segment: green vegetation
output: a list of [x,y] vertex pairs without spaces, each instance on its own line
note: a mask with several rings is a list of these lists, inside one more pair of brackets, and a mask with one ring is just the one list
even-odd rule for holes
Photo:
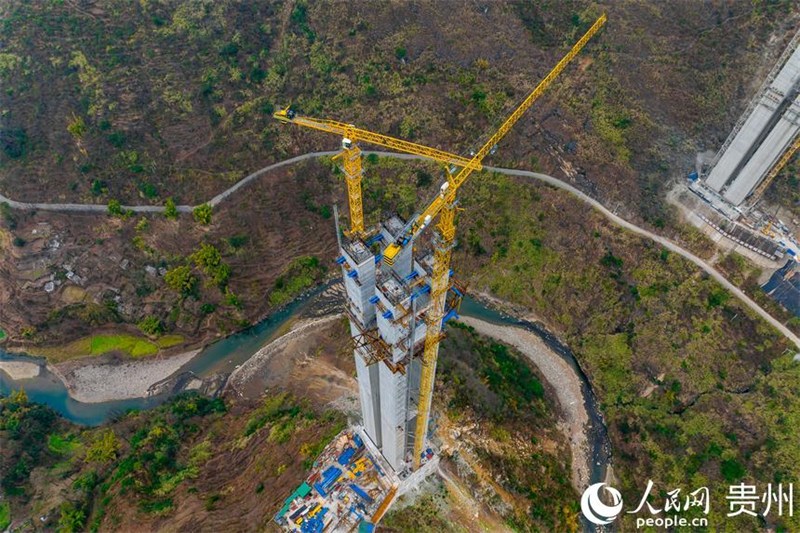
[[169,348],[174,346],[182,344],[185,340],[184,336],[177,334],[170,335],[164,335],[154,341],[159,348],[164,349]]
[[0,457],[0,487],[6,496],[25,496],[28,492],[27,480],[30,473],[47,453],[47,436],[55,431],[57,423],[57,417],[51,409],[42,405],[30,403],[24,391],[14,391],[7,397],[0,397],[0,430],[4,437],[3,452]]
[[340,413],[333,411],[326,411],[317,423],[321,423],[325,429],[316,441],[302,443],[299,452],[301,457],[303,457],[302,465],[305,470],[309,470],[313,465],[315,459],[337,434],[338,435],[347,425],[346,419]]
[[89,355],[100,355],[114,351],[118,351],[126,353],[134,357],[141,357],[155,354],[158,350],[157,346],[145,339],[128,335],[121,334],[119,335],[98,335],[91,337],[89,341],[90,345]]
[[107,463],[112,461],[116,458],[120,448],[120,444],[113,430],[109,429],[104,431],[99,435],[95,439],[87,448],[86,453],[86,462]]
[[[453,395],[449,405],[454,408],[470,407],[479,415],[498,420],[527,413],[533,416],[545,416],[547,411],[546,404],[543,400],[544,390],[541,383],[530,367],[522,362],[519,355],[511,353],[506,345],[490,341],[482,341],[468,328],[456,322],[452,327],[469,333],[459,333],[457,345],[458,349],[463,355],[457,363],[448,357],[443,360],[440,368],[444,378],[452,377]],[[459,371],[466,372],[466,368],[474,369],[465,378],[450,375]],[[448,346],[448,352],[457,348]]]
[[68,124],[67,129],[72,136],[76,139],[81,139],[86,132],[87,131],[87,127],[83,117],[77,116],[73,114],[72,121]]
[[222,257],[220,251],[213,245],[206,243],[202,243],[197,251],[192,254],[190,258],[195,264],[199,268],[208,276],[214,284],[224,290],[230,276],[230,268],[228,264],[222,261]]
[[[252,502],[226,499],[233,487],[252,493],[261,482],[267,508],[260,512],[259,520],[269,521],[273,494],[263,488],[272,482],[264,475],[283,475],[290,485],[303,475],[303,462],[314,459],[297,453],[300,443],[309,442],[306,452],[318,453],[345,424],[344,416],[334,412],[315,413],[305,402],[299,402],[287,394],[271,395],[259,408],[242,399],[235,412],[229,412],[224,400],[183,393],[151,411],[121,415],[109,426],[98,428],[78,428],[57,417],[49,408],[29,403],[24,392],[13,392],[8,398],[0,398],[0,430],[4,438],[0,464],[3,495],[0,508],[0,525],[4,525],[12,507],[17,518],[37,517],[53,512],[60,531],[157,530],[155,520],[168,515],[179,530],[183,519],[172,513],[198,494],[202,501],[210,502],[209,512],[224,508],[233,519],[253,512]],[[43,500],[37,498],[51,484],[61,484],[57,497]],[[245,456],[249,465],[246,469],[227,468],[231,464],[240,463]],[[255,424],[260,426],[243,443],[241,435]],[[30,476],[36,466],[38,475]]]
[[190,267],[183,265],[168,270],[164,277],[167,286],[179,294],[184,297],[194,294],[197,287],[197,278],[193,275]]
[[80,441],[77,435],[73,434],[64,435],[58,434],[52,434],[48,436],[48,449],[49,451],[59,455],[72,455],[76,450],[80,448]]
[[138,324],[140,330],[147,335],[151,336],[155,336],[163,332],[163,325],[160,319],[153,315],[149,315],[142,319]]
[[109,214],[113,216],[123,216],[123,210],[119,201],[115,199],[111,199],[108,203],[107,209]]
[[314,256],[305,256],[296,258],[292,261],[285,272],[276,281],[273,289],[269,295],[269,301],[271,305],[280,305],[286,303],[317,282],[323,277],[327,270],[325,266],[321,264],[318,258]]
[[212,218],[212,207],[208,204],[202,204],[194,209],[192,214],[195,221],[200,224],[205,225],[210,225]]
[[[447,417],[460,426],[467,426],[475,420],[480,428],[478,435],[462,435],[459,440],[465,452],[474,457],[491,480],[499,480],[503,488],[516,496],[515,505],[503,512],[503,517],[515,531],[577,531],[578,496],[570,484],[570,461],[564,437],[557,428],[556,407],[551,399],[546,397],[540,379],[525,357],[509,347],[478,335],[469,327],[454,322],[449,328],[441,349],[437,370],[437,402],[447,406]],[[468,485],[480,485],[480,477],[475,473],[462,476]],[[552,442],[552,447],[545,447],[539,442]],[[401,513],[402,520],[410,520],[411,516]]]
[[165,206],[164,216],[168,219],[177,219],[179,214],[175,203],[173,199],[170,197],[166,199],[164,206]]
[[231,248],[237,249],[241,248],[248,243],[249,239],[247,235],[242,234],[238,234],[232,236],[228,238],[228,243]]
[[[282,444],[288,442],[296,432],[302,429],[319,423],[315,414],[304,401],[299,402],[287,393],[281,393],[266,398],[261,405],[250,414],[243,432],[243,439],[239,441],[241,447],[250,438],[257,433],[266,429],[267,441]],[[332,413],[328,413],[323,416],[322,422],[335,422],[316,442],[304,444],[300,451],[306,465],[308,460],[313,460],[330,441],[337,434],[345,427],[339,416]]]
[[[795,387],[773,386],[772,381],[788,382],[797,372],[784,364],[782,355],[787,342],[709,277],[675,254],[665,254],[660,246],[610,226],[606,221],[564,194],[500,176],[490,176],[468,184],[462,199],[463,207],[481,217],[464,217],[459,229],[466,242],[478,243],[485,253],[477,254],[473,244],[456,251],[456,261],[464,272],[471,272],[470,286],[488,289],[503,299],[526,306],[552,326],[573,351],[590,378],[601,403],[616,456],[615,472],[625,499],[635,498],[641,479],[659,480],[661,491],[678,486],[712,486],[712,498],[723,500],[727,479],[745,479],[768,483],[776,473],[792,472],[798,458],[786,439],[800,438],[774,411],[795,412]],[[763,438],[753,439],[742,428],[741,419],[749,420]],[[774,523],[793,529],[785,516]],[[773,405],[757,410],[754,405]]]
[[11,230],[16,229],[17,225],[17,219],[12,210],[10,206],[7,202],[0,202],[0,218],[7,228]]
[[0,503],[0,530],[4,530],[10,525],[11,521],[11,509],[9,501],[4,501]]
[[0,330],[0,340],[4,339],[6,337],[6,333],[1,328]]
[[83,530],[85,525],[86,517],[85,511],[80,508],[76,508],[71,502],[64,502],[61,506],[57,529],[61,533],[77,533]]
[[134,357],[144,357],[156,354],[159,349],[159,345],[144,338],[126,334],[101,334],[82,338],[64,345],[55,347],[37,348],[36,352],[47,357],[49,361],[57,362],[73,358],[85,356],[97,356],[112,352],[119,352]]
[[[438,490],[431,494],[422,493],[416,496],[413,505],[408,505],[401,508],[396,504],[392,507],[381,522],[381,525],[393,531],[405,531],[419,533],[461,533],[465,530],[447,516],[449,504],[447,497],[447,491],[444,485],[439,485]],[[479,530],[489,530],[484,527]]]

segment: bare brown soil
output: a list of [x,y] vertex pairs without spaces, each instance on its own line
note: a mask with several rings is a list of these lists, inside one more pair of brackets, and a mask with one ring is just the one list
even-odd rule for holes
[[[0,270],[4,281],[0,286],[0,322],[14,344],[59,345],[102,329],[136,332],[135,324],[150,314],[162,320],[168,332],[183,334],[193,345],[233,331],[266,315],[273,308],[268,297],[277,279],[296,256],[316,256],[325,264],[334,255],[335,239],[332,222],[308,207],[331,203],[328,168],[314,162],[304,166],[276,170],[233,195],[219,212],[214,213],[211,226],[201,226],[185,214],[172,221],[159,214],[120,219],[106,215],[13,212],[13,230],[0,230],[8,245],[0,247]],[[215,245],[231,268],[229,288],[241,300],[241,310],[227,302],[226,295],[193,266],[200,283],[197,295],[183,298],[164,283],[164,270],[192,262],[188,257],[204,243]],[[22,246],[10,244],[12,234],[23,241]],[[211,313],[204,312],[203,304],[216,306]],[[136,229],[141,220],[146,220],[147,229]]]

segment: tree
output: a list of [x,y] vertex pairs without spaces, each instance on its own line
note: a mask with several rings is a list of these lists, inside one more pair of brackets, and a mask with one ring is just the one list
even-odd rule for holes
[[201,205],[197,207],[193,210],[193,216],[195,221],[203,225],[207,225],[211,223],[212,213],[212,209],[210,205],[206,203]]
[[108,213],[113,216],[123,216],[123,210],[120,202],[115,199],[111,199],[108,203]]
[[101,434],[87,449],[86,454],[86,461],[90,462],[107,463],[115,459],[120,446],[120,444],[113,430],[109,429]]
[[165,281],[169,287],[183,296],[187,296],[193,293],[197,284],[197,278],[192,274],[191,270],[188,266],[182,265],[169,270],[167,272],[165,276]]
[[164,214],[166,218],[171,219],[176,219],[178,216],[178,211],[173,199],[170,197],[165,200],[165,209]]
[[200,249],[193,253],[191,257],[197,266],[212,278],[213,282],[222,288],[225,287],[230,276],[230,266],[223,261],[219,251],[215,246],[206,243],[202,243]]
[[149,315],[143,319],[138,323],[138,326],[141,331],[147,335],[157,335],[163,331],[163,327],[161,322],[159,318],[153,315]]
[[57,531],[60,533],[70,533],[82,531],[84,527],[86,518],[84,510],[75,507],[72,503],[64,502],[61,507],[60,517],[57,526]]
[[207,271],[212,269],[220,265],[222,260],[219,250],[213,245],[206,243],[202,243],[200,249],[193,253],[191,257],[199,268],[201,268]]
[[11,391],[9,398],[11,403],[20,406],[25,406],[28,402],[28,397],[24,389],[18,389],[20,390]]

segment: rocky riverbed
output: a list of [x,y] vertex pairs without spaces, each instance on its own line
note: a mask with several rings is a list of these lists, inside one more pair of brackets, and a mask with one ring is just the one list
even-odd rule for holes
[[200,351],[196,350],[164,358],[116,363],[86,364],[79,365],[66,363],[50,369],[62,378],[68,389],[71,397],[80,402],[87,403],[95,403],[148,396],[151,387],[176,371]]

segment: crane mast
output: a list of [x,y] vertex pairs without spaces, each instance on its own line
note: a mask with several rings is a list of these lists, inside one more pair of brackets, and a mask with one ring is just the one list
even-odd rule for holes
[[[413,440],[413,469],[419,468],[427,434],[438,353],[450,284],[450,263],[455,240],[455,216],[457,209],[457,192],[473,172],[481,170],[483,158],[495,152],[496,146],[606,22],[604,13],[575,44],[571,49],[525,98],[482,147],[469,157],[463,157],[425,146],[358,128],[351,124],[300,116],[288,107],[272,115],[279,121],[337,135],[342,138],[342,151],[335,156],[343,169],[347,185],[351,224],[350,238],[364,246],[365,234],[361,184],[363,174],[359,141],[423,157],[446,164],[452,169],[454,165],[457,171],[447,173],[447,178],[436,197],[419,215],[415,215],[405,226],[394,229],[382,253],[374,260],[396,269],[395,259],[405,257],[398,264],[408,261],[408,253],[399,255],[405,246],[411,246],[415,238],[438,217],[433,236],[433,263],[430,278],[430,298],[424,319],[426,328],[419,372],[419,387],[416,405],[416,419],[408,418],[408,434]],[[348,273],[346,278],[359,278],[359,273],[344,255],[337,260]],[[372,260],[366,260],[357,266],[375,283]],[[358,281],[350,281],[353,288],[362,300],[368,298],[363,293],[367,286]],[[380,299],[376,296],[369,298],[369,303],[378,307]],[[414,328],[411,328],[411,351],[414,358]],[[384,311],[382,320],[392,320],[392,313]],[[417,274],[413,271],[406,280]]]
[[[426,317],[426,328],[414,442],[413,463],[415,470],[419,467],[427,433],[439,346],[442,336],[441,331],[449,282],[450,262],[455,240],[455,215],[457,208],[456,194],[459,188],[473,172],[474,165],[464,166],[455,176],[450,175],[440,189],[440,193],[418,218],[412,227],[409,241],[426,227],[438,213],[439,219],[434,237],[434,261],[431,285],[431,304]],[[519,120],[535,101],[550,85],[607,21],[604,13],[515,110],[495,133],[473,157],[471,162],[480,163]],[[397,254],[403,244],[393,243],[394,248],[391,253]],[[388,246],[385,258],[390,254]]]

